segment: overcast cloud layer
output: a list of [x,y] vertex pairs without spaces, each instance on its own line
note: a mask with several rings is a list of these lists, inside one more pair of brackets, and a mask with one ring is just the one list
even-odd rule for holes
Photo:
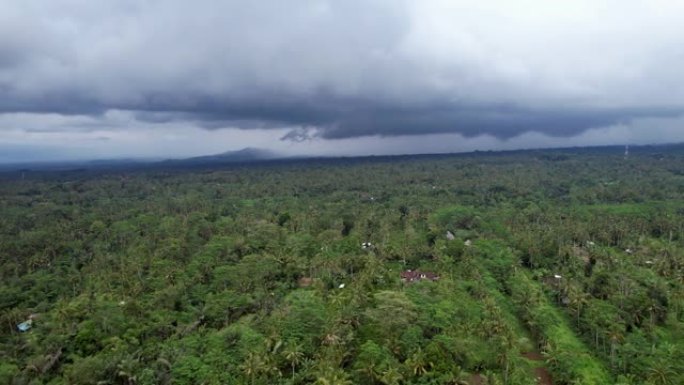
[[684,105],[684,36],[681,25],[684,3],[662,0],[639,1],[621,0],[557,2],[526,0],[510,1],[292,0],[234,1],[0,0],[0,161],[127,156],[187,156],[252,146],[264,147],[297,154],[355,154],[458,151],[472,149],[542,147],[569,144],[616,144],[630,140],[637,143],[682,141]]

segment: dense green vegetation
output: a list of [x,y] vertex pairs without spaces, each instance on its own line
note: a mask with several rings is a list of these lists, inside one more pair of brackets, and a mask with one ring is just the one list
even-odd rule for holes
[[[0,183],[0,384],[415,384],[536,384],[538,375],[548,369],[555,384],[684,384],[684,156],[675,152],[656,156],[641,152],[626,160],[619,154],[562,151],[290,164],[181,170],[141,169],[122,172],[69,172],[5,174]],[[439,281],[401,282],[400,273],[409,269],[439,274]],[[21,333],[16,325],[31,319],[30,329]]]

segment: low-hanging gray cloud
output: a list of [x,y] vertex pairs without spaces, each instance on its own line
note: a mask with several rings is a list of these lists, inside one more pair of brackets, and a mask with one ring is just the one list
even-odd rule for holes
[[254,129],[296,127],[281,138],[298,142],[314,137],[337,139],[356,137],[457,133],[467,137],[482,135],[510,138],[532,131],[554,136],[574,136],[591,128],[628,123],[636,119],[680,116],[684,111],[684,35],[680,33],[680,18],[684,5],[666,1],[578,1],[562,5],[530,0],[507,2],[367,0],[224,1],[134,1],[26,0],[0,2],[0,112],[101,116],[112,110],[132,111],[135,121],[150,123],[185,122],[208,129],[231,127]]

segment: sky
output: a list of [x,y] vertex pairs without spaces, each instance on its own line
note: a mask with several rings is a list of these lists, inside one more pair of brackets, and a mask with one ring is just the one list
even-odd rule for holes
[[219,153],[249,147],[268,149],[284,155],[351,155],[431,153],[597,145],[684,142],[684,36],[681,25],[684,2],[665,0],[575,0],[567,3],[536,0],[461,1],[457,0],[293,0],[217,1],[201,0],[0,0],[0,163],[120,158],[176,158]]

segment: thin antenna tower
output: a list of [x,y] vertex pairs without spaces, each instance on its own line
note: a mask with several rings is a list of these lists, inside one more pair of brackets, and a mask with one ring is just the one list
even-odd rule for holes
[[627,159],[629,155],[629,145],[626,145],[625,148],[624,158]]

